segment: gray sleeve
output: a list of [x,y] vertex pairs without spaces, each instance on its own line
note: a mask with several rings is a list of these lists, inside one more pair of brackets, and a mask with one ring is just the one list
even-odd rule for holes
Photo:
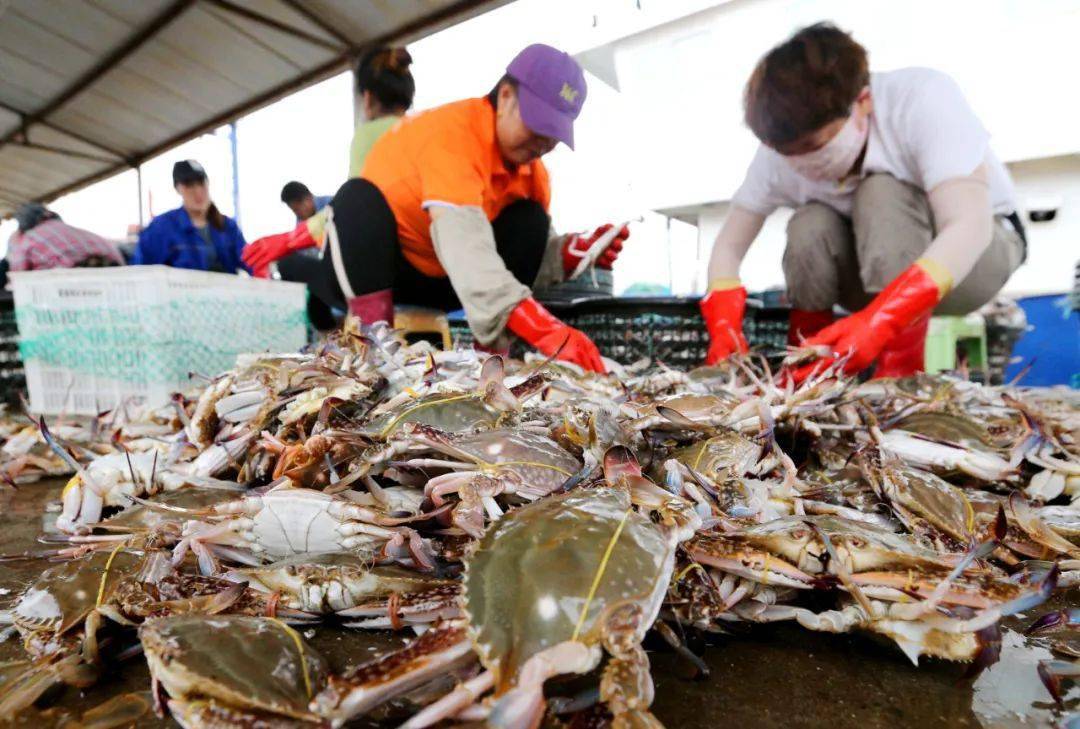
[[470,326],[477,340],[486,345],[493,343],[503,331],[510,314],[517,304],[531,295],[530,289],[519,282],[507,268],[498,253],[491,225],[481,208],[473,206],[448,206],[432,221],[431,234],[436,254],[463,305]]
[[541,290],[545,288],[564,281],[565,277],[562,259],[562,247],[566,234],[556,234],[553,228],[549,228],[549,232],[547,244],[536,279],[533,284],[533,290]]

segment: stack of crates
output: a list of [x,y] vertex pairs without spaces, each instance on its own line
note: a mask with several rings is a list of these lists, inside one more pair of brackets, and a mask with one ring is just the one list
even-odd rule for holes
[[[634,297],[584,300],[570,303],[546,301],[545,305],[564,322],[582,331],[595,342],[602,355],[623,364],[630,364],[645,357],[672,367],[687,369],[700,365],[704,361],[709,345],[709,338],[698,307],[699,297]],[[786,346],[789,310],[781,306],[766,306],[752,298],[748,303],[743,325],[744,334],[752,348],[769,356],[782,355]],[[464,318],[451,318],[451,330],[456,346],[471,346],[473,337]],[[524,348],[517,344],[511,348],[511,355],[520,356]]]
[[0,402],[13,406],[18,405],[26,387],[26,378],[18,346],[18,335],[13,294],[6,292],[0,292]]
[[32,412],[94,415],[123,403],[157,405],[166,403],[171,393],[189,388],[192,373],[214,376],[234,366],[236,355],[249,352],[293,352],[306,345],[306,287],[300,284],[154,266],[95,269],[61,269],[11,274],[21,355],[25,368]]

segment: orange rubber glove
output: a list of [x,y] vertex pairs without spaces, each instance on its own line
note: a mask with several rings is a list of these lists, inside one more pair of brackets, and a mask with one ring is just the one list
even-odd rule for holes
[[[564,274],[570,276],[582,260],[601,236],[612,228],[612,224],[606,224],[599,227],[590,234],[573,234],[567,235],[562,248]],[[628,227],[624,225],[596,260],[596,267],[610,270],[629,236]]]
[[804,347],[827,346],[833,355],[821,358],[794,371],[791,376],[799,382],[833,364],[841,357],[849,356],[843,367],[844,372],[851,374],[859,372],[873,363],[888,343],[920,317],[929,314],[951,288],[952,278],[944,268],[930,259],[919,259],[898,276],[863,309],[830,325],[802,343]]
[[748,346],[742,331],[742,326],[747,296],[747,290],[738,283],[737,278],[714,283],[709,293],[700,301],[699,306],[711,341],[705,362],[708,366],[715,364],[736,352],[743,353],[748,352]]
[[271,235],[255,240],[244,248],[242,255],[243,262],[249,266],[256,277],[267,277],[269,264],[299,250],[318,246],[309,229],[308,221],[302,221],[291,232]]
[[521,301],[512,312],[507,323],[509,329],[541,352],[549,356],[558,351],[557,359],[577,364],[585,369],[603,374],[606,370],[596,345],[582,332],[567,325],[559,320],[533,298],[529,297]]

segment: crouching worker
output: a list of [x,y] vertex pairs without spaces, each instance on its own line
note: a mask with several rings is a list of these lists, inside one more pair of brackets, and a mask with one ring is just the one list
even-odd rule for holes
[[[798,380],[845,357],[843,369],[852,374],[876,363],[875,376],[902,376],[923,370],[924,347],[930,313],[961,314],[975,310],[995,296],[1025,257],[1025,241],[1008,172],[989,147],[989,136],[952,79],[940,72],[919,67],[870,74],[866,51],[847,34],[826,23],[805,28],[769,52],[754,69],[745,91],[745,120],[761,143],[716,240],[709,267],[710,291],[700,304],[711,338],[710,363],[747,347],[740,330],[747,293],[738,280],[739,265],[768,215],[781,206],[795,209],[788,224],[783,269],[792,306],[790,341],[823,347],[828,355],[795,373]],[[833,306],[839,305],[855,313],[833,323]]]
[[[463,307],[478,344],[491,348],[505,347],[504,329],[511,331],[539,350],[594,371],[605,370],[597,348],[587,336],[559,321],[531,296],[531,288],[561,281],[611,226],[583,235],[552,236],[548,209],[551,192],[548,173],[540,159],[560,141],[573,149],[573,124],[586,98],[583,71],[569,55],[545,45],[532,45],[517,55],[488,97],[465,99],[403,119],[374,143],[359,178],[346,182],[330,204],[322,296],[346,303],[350,312],[367,321],[392,321],[394,302],[450,310]],[[621,229],[599,257],[598,265],[610,267],[629,233]]]

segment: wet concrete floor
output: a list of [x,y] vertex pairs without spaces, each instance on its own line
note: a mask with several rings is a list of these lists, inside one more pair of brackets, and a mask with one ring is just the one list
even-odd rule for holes
[[[721,636],[698,648],[711,672],[709,679],[694,680],[694,671],[682,658],[661,648],[650,653],[656,686],[655,715],[669,727],[828,727],[832,729],[909,726],[1002,727],[1058,725],[1080,707],[1080,688],[1068,691],[1064,710],[1056,708],[1036,675],[1037,661],[1052,657],[1046,642],[1027,640],[1012,630],[1005,631],[1000,661],[973,681],[964,679],[965,666],[929,660],[916,669],[896,648],[860,635],[837,636],[813,633],[792,625],[757,626],[738,636]],[[141,655],[110,668],[97,684],[83,692],[69,688],[54,700],[46,713],[28,712],[15,723],[26,726],[57,726],[114,697],[134,691],[149,702],[149,675]],[[43,517],[46,503],[58,500],[62,481],[22,486],[16,494],[0,490],[0,555],[42,548],[34,541],[54,515]],[[308,640],[338,671],[401,643],[399,636],[321,627]],[[0,609],[6,608],[28,583],[49,564],[42,559],[0,563]],[[6,664],[26,657],[18,638],[0,644],[0,689]],[[1056,598],[1013,624],[1023,625],[1047,610],[1080,603],[1080,592]],[[137,722],[138,727],[172,726],[147,712]]]

